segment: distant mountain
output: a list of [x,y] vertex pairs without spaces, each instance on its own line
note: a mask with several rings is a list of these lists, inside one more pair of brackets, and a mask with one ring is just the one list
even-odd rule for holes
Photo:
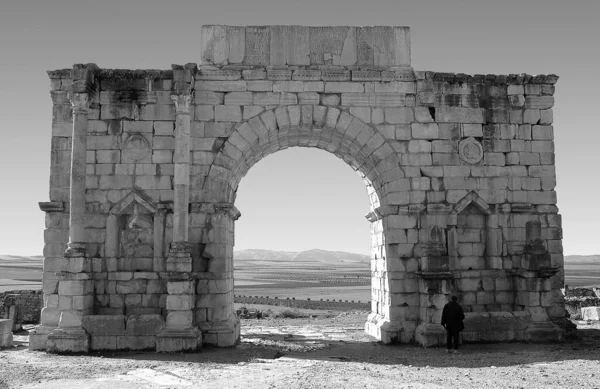
[[234,250],[234,260],[252,260],[288,262],[312,262],[329,263],[352,262],[370,262],[370,256],[361,254],[335,251],[330,251],[315,249],[298,252],[292,252],[258,249]]
[[600,265],[600,255],[568,255],[563,259],[565,259],[565,263],[566,265],[573,264],[595,264]]

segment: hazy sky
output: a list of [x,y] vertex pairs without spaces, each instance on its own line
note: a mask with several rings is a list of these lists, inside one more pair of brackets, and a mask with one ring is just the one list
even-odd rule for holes
[[[204,0],[168,1],[86,0],[54,1],[4,0],[0,6],[0,170],[1,175],[0,208],[3,219],[0,228],[0,254],[42,254],[44,217],[36,202],[48,200],[51,123],[51,101],[46,70],[72,67],[73,63],[94,62],[105,68],[170,68],[171,63],[199,62],[199,31],[202,24],[256,25],[269,24],[331,25],[398,25],[411,27],[413,67],[417,70],[475,73],[507,73],[558,74],[561,78],[556,86],[555,129],[558,205],[563,216],[565,254],[599,254],[600,188],[600,129],[593,115],[600,112],[599,37],[600,1],[512,0],[427,1],[377,0]],[[236,248],[268,248],[294,250],[317,248],[368,253],[370,245],[369,225],[364,216],[369,210],[369,202],[361,178],[342,161],[324,151],[294,148],[271,155],[255,165],[241,182],[236,204],[243,215],[236,225]]]

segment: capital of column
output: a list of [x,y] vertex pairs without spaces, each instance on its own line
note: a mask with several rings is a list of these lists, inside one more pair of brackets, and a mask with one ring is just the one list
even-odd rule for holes
[[174,94],[170,96],[176,107],[176,114],[189,114],[190,108],[191,103],[193,95],[191,94]]
[[88,93],[76,93],[72,92],[67,95],[72,105],[74,114],[78,113],[82,113],[87,114],[89,109],[89,97]]

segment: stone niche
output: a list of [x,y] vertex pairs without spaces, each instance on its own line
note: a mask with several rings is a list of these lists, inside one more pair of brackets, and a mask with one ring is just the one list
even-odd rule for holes
[[[106,257],[117,259],[117,271],[154,271],[154,263],[155,253],[159,255],[162,250],[162,236],[157,236],[161,228],[155,229],[157,210],[155,205],[147,201],[138,193],[131,192],[111,209],[107,220],[107,237],[105,245]],[[159,220],[159,224],[165,221]]]

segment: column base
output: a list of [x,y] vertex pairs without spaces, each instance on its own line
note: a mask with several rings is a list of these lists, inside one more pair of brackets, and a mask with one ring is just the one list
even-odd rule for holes
[[202,333],[197,328],[193,327],[191,328],[166,328],[156,336],[156,351],[162,353],[185,352],[193,352],[202,347]]
[[368,317],[365,326],[365,332],[369,335],[374,337],[378,340],[385,344],[400,343],[402,342],[402,326],[397,324],[393,324],[390,320],[376,313],[371,313]]
[[424,347],[429,347],[443,345],[446,343],[446,331],[440,324],[428,323],[421,323],[417,328],[415,332],[415,338],[416,342]]
[[226,322],[211,324],[202,328],[203,338],[203,345],[211,347],[234,347],[239,343],[240,337],[240,323],[236,316],[236,319]]
[[82,327],[67,327],[65,328],[57,328],[47,335],[46,351],[52,353],[88,353],[90,345],[90,336]]
[[58,327],[54,327],[41,325],[35,328],[29,335],[29,351],[42,350],[46,351],[47,347],[46,342],[47,344],[48,335]]
[[172,242],[170,248],[166,262],[167,272],[180,272],[187,273],[192,272],[192,266],[191,245],[187,242]]
[[87,249],[86,251],[87,246],[86,243],[78,242],[69,242],[65,251],[64,256],[67,257],[81,257],[85,258]]
[[565,331],[552,322],[548,321],[546,322],[532,322],[527,328],[524,332],[524,337],[526,341],[533,342],[538,342],[542,343],[551,342],[560,342],[564,340],[564,335]]

